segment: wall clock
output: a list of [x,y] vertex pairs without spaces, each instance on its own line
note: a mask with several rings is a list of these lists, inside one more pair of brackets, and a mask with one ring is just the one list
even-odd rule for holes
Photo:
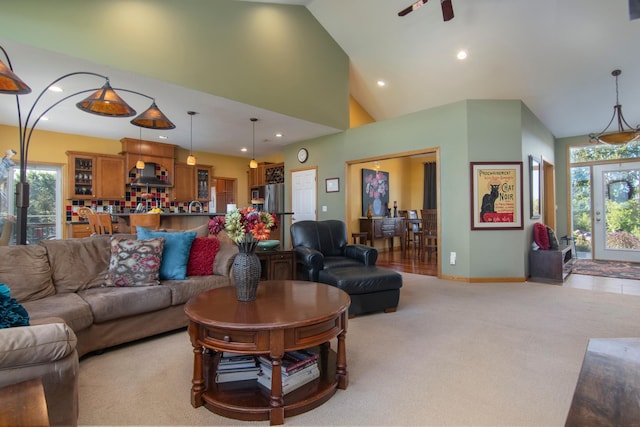
[[302,163],[306,162],[308,158],[308,153],[307,149],[303,148],[302,148],[298,151],[297,155],[298,161]]

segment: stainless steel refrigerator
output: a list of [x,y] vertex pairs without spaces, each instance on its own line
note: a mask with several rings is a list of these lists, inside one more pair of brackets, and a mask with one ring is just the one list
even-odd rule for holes
[[264,203],[263,210],[268,212],[277,214],[285,212],[284,205],[284,184],[269,184],[264,186]]

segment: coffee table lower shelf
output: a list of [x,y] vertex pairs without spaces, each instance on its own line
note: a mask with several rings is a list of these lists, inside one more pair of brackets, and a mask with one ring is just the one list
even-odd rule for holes
[[[240,381],[220,384],[215,382],[215,369],[207,369],[205,376],[205,390],[202,395],[205,407],[216,414],[230,418],[248,421],[254,421],[269,420],[271,414],[270,397],[270,391],[255,380]],[[289,393],[284,395],[284,418],[294,416],[311,410],[321,405],[330,399],[335,393],[338,387],[336,372],[336,353],[329,349],[327,360],[320,363],[320,377]],[[205,366],[212,368],[216,365],[205,360]],[[213,356],[204,356],[209,358],[213,359]]]

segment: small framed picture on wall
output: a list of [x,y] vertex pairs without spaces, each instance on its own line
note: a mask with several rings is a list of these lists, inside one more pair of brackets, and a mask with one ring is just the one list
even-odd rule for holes
[[335,177],[337,178],[327,178],[325,181],[326,192],[329,193],[335,192],[339,192],[340,191],[339,184],[339,178]]

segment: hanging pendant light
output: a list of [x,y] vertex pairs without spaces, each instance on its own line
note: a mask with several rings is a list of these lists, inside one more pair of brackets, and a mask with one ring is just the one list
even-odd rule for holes
[[249,118],[252,122],[253,126],[253,150],[252,159],[249,164],[250,169],[256,169],[258,168],[258,164],[256,160],[255,159],[255,124],[258,119],[256,118]]
[[136,163],[136,169],[141,170],[145,168],[145,164],[143,160],[142,162],[141,156],[141,152],[142,140],[141,136],[142,128],[140,127],[139,146],[139,157]]
[[[616,103],[612,118],[603,131],[598,134],[590,134],[589,137],[592,143],[617,144],[623,144],[640,139],[640,125],[633,129],[626,121],[622,113],[622,107],[619,102],[618,95],[618,77],[622,71],[618,69],[611,72],[611,75],[615,77],[616,87]],[[617,122],[617,132],[605,133],[614,121],[615,119]],[[623,125],[625,125],[631,129],[625,130]]]
[[190,165],[196,165],[196,158],[192,153],[193,128],[193,116],[198,113],[193,111],[189,111],[187,112],[190,116],[191,125],[190,136],[190,153],[188,157],[187,158],[187,164]]

